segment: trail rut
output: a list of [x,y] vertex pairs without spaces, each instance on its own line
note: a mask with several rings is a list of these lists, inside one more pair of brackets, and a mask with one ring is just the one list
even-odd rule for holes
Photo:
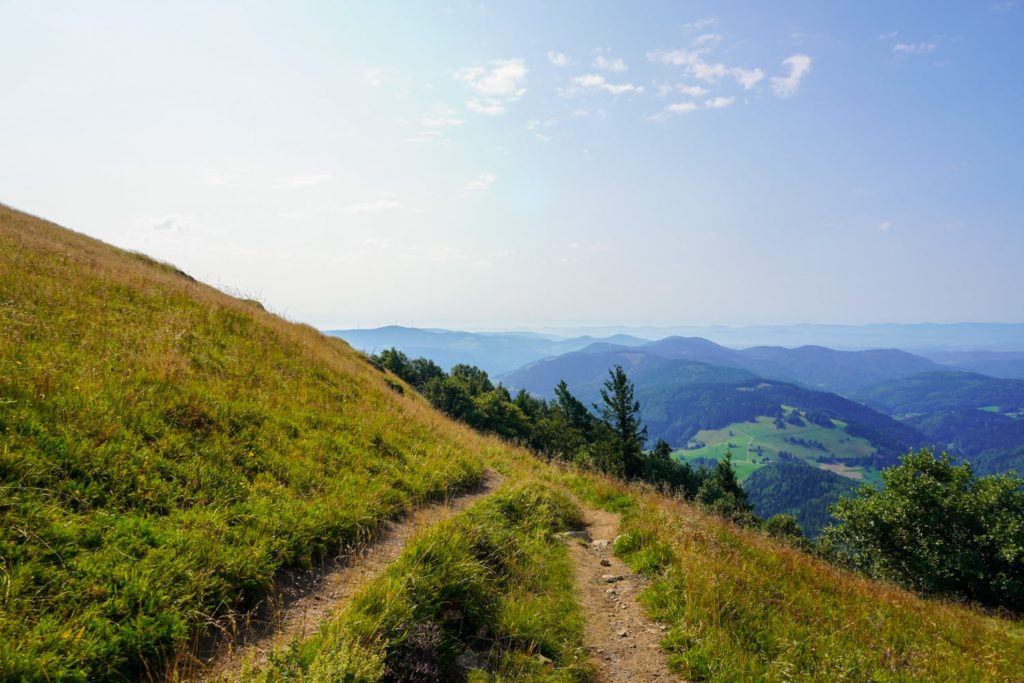
[[572,539],[568,544],[574,564],[575,580],[580,599],[587,616],[586,641],[599,672],[599,680],[608,682],[631,681],[675,681],[680,679],[669,670],[659,644],[663,628],[648,619],[636,598],[646,585],[646,580],[633,572],[612,553],[612,541],[618,533],[619,516],[610,512],[584,508],[585,529],[591,541],[585,546]]
[[197,657],[188,668],[184,678],[197,681],[240,680],[242,665],[247,662],[259,665],[267,661],[268,654],[294,639],[313,634],[324,621],[354,595],[358,588],[377,575],[399,556],[408,541],[416,532],[460,511],[495,491],[504,478],[493,470],[488,470],[475,488],[453,496],[444,502],[421,508],[400,519],[388,522],[372,542],[338,557],[320,569],[292,572],[282,578],[274,593],[231,639],[223,639],[206,655]]

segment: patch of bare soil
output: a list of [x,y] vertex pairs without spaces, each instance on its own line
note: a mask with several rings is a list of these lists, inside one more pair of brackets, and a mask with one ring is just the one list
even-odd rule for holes
[[643,577],[632,572],[626,564],[612,554],[612,542],[619,530],[619,515],[609,512],[584,508],[585,536],[578,539],[570,539],[569,546],[574,565],[576,586],[587,617],[586,642],[599,672],[599,680],[611,682],[628,681],[675,681],[680,679],[668,669],[659,644],[664,628],[648,619],[636,597],[648,583]]
[[433,525],[490,494],[501,484],[502,476],[488,469],[478,486],[468,491],[458,493],[444,502],[421,508],[400,519],[389,522],[370,543],[343,552],[320,567],[282,572],[273,592],[241,621],[183,666],[178,667],[177,675],[187,680],[207,681],[240,680],[242,665],[248,662],[258,665],[266,663],[268,654],[296,639],[311,635],[365,583],[380,573],[399,556],[409,539],[420,530]]

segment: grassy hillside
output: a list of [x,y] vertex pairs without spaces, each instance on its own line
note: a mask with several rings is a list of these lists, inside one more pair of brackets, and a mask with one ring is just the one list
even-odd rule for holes
[[758,532],[737,527],[684,502],[652,492],[642,493],[617,483],[588,476],[570,477],[569,484],[587,502],[624,513],[621,533],[614,550],[636,570],[651,577],[652,582],[642,597],[651,616],[668,626],[662,644],[672,668],[688,681],[1016,681],[1024,667],[1024,625],[949,603],[923,599],[905,591],[842,571],[801,551],[778,544]]
[[232,299],[163,264],[119,250],[7,208],[0,208],[0,678],[92,680],[130,676],[171,656],[208,619],[255,596],[282,566],[312,562],[319,554],[367,536],[389,515],[477,479],[482,469],[479,453],[488,443],[438,415],[412,392],[397,393],[386,378],[343,342],[268,314],[256,303]]

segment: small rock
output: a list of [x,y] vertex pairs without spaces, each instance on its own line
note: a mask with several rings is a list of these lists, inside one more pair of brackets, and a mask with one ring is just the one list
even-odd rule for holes
[[539,653],[535,656],[538,662],[543,665],[548,665],[553,663],[553,660]]
[[471,650],[467,649],[456,657],[455,662],[458,667],[464,670],[470,670],[483,668],[482,667],[480,660],[476,653]]
[[595,540],[590,543],[590,546],[593,550],[600,551],[607,549],[611,543],[608,540],[602,539],[600,540]]
[[565,538],[573,539],[583,541],[587,543],[591,542],[590,534],[585,531],[579,530],[562,531],[559,535]]
[[606,594],[610,596],[613,596],[617,594],[617,589],[615,588],[610,588],[606,589]]
[[619,575],[606,574],[602,576],[603,580],[608,583],[613,583],[618,582],[623,580],[623,576]]
[[617,636],[621,637],[625,637],[629,634],[628,633],[627,629],[621,629],[616,632]]

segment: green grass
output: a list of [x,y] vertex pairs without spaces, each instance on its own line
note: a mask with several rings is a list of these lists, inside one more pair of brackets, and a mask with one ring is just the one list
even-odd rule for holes
[[[676,450],[673,455],[678,459],[691,462],[701,458],[722,460],[727,452],[731,452],[734,467],[741,482],[769,461],[777,461],[779,452],[785,451],[818,467],[829,469],[816,461],[817,457],[830,455],[839,460],[868,457],[876,450],[865,438],[848,435],[844,422],[833,420],[835,427],[831,429],[808,422],[803,426],[786,425],[786,429],[780,430],[775,427],[774,418],[760,415],[755,422],[737,422],[717,430],[701,430],[692,440],[706,444],[701,448]],[[841,465],[832,468],[837,474],[876,483],[879,479],[878,471],[871,467]],[[788,442],[786,437],[820,442],[828,452]],[[763,455],[756,453],[758,446],[762,449]]]
[[671,668],[689,681],[1015,681],[1024,669],[1024,624],[995,617],[964,606],[921,598],[905,591],[842,571],[804,552],[773,541],[758,532],[739,528],[692,505],[651,492],[641,493],[614,482],[587,476],[568,477],[568,485],[584,499],[600,506],[611,499],[624,515],[615,551],[635,570],[652,578],[641,599],[651,617],[669,626],[662,644]]
[[574,596],[571,564],[565,544],[554,533],[578,525],[581,513],[563,492],[535,481],[526,485],[506,487],[462,513],[430,529],[411,542],[385,573],[362,588],[351,604],[311,638],[294,643],[261,671],[249,671],[244,678],[262,683],[403,680],[417,667],[430,667],[439,680],[459,680],[460,672],[454,661],[460,655],[472,651],[482,667],[470,674],[469,681],[591,681],[593,671],[583,645],[584,615]]
[[388,388],[385,377],[346,345],[190,280],[171,268],[0,207],[0,680],[119,680],[165,667],[212,618],[232,607],[243,607],[269,585],[279,568],[313,563],[321,554],[372,535],[386,518],[476,480],[483,470],[481,451],[495,446],[436,414],[411,390],[400,396]]

